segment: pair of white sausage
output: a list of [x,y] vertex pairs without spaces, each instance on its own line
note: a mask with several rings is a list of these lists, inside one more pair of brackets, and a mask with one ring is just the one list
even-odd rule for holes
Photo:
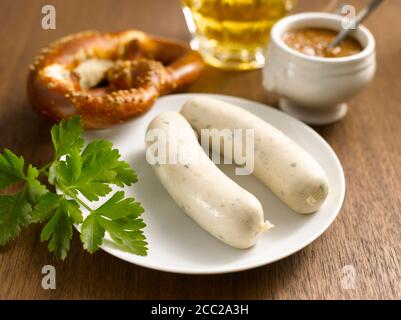
[[[281,132],[249,112],[243,109],[218,100],[204,97],[189,99],[184,105],[180,113],[170,112],[161,114],[150,123],[148,130],[159,129],[166,133],[167,138],[173,125],[177,127],[180,134],[178,141],[179,146],[174,150],[190,150],[200,155],[197,163],[188,165],[184,163],[172,164],[162,164],[154,166],[156,174],[170,195],[185,212],[212,235],[231,246],[239,248],[248,248],[254,245],[261,234],[272,226],[268,221],[264,222],[262,206],[256,198],[222,173],[203,151],[191,126],[199,133],[203,128],[228,129],[254,129],[254,175],[272,190],[281,200],[297,213],[310,213],[316,211],[327,197],[328,191],[327,177],[317,162],[304,150]],[[149,147],[154,141],[147,141]]]
[[[150,124],[148,128],[148,133],[156,129],[162,131],[167,139],[166,160],[171,156],[170,152],[179,153],[184,153],[189,150],[199,157],[191,163],[181,162],[174,164],[163,164],[157,163],[153,166],[156,174],[167,191],[174,200],[190,217],[211,234],[222,241],[234,247],[241,248],[248,248],[254,245],[262,232],[267,230],[271,227],[270,223],[263,220],[263,209],[257,198],[230,179],[222,172],[216,166],[207,156],[199,144],[196,135],[190,125],[183,116],[176,112],[166,112],[156,117]],[[171,139],[173,130],[179,133],[177,144],[175,148],[170,148],[173,142]],[[154,142],[147,138],[148,152]]]

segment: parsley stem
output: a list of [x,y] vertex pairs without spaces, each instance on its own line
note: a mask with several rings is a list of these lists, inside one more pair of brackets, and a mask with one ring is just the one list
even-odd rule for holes
[[75,196],[73,196],[74,201],[75,200],[84,207],[91,213],[94,211],[93,209],[89,207],[86,203],[77,197]]
[[40,168],[39,171],[42,175],[43,174],[47,175],[47,172],[46,172],[49,167],[54,163],[52,162],[49,163]]
[[82,200],[74,194],[70,192],[64,188],[62,188],[64,187],[56,183],[56,187],[61,190],[62,190],[64,194],[70,197],[74,200],[76,201],[89,211],[91,214],[94,210],[90,207]]

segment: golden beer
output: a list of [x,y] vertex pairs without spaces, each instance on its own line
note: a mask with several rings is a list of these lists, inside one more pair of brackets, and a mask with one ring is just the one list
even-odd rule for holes
[[293,7],[295,0],[183,0],[184,14],[190,31],[192,35],[191,47],[200,51],[206,62],[217,67],[242,70],[258,68],[263,66],[264,62],[263,50],[268,40],[271,28],[276,21],[288,14]]

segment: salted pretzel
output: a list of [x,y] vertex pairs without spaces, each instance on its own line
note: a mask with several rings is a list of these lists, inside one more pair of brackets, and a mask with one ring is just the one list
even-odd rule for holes
[[195,80],[205,65],[199,55],[184,44],[175,41],[157,38],[136,30],[129,30],[124,32],[104,33],[93,31],[83,32],[67,36],[55,42],[43,50],[31,66],[28,81],[28,95],[33,108],[45,116],[56,121],[76,115],[81,115],[85,128],[92,129],[105,128],[126,121],[150,108],[158,97],[176,89]]

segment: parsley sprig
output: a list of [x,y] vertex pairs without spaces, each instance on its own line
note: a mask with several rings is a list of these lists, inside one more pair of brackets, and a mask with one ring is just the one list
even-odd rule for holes
[[[95,252],[102,244],[106,231],[120,249],[140,255],[147,255],[147,243],[142,230],[146,226],[140,216],[145,210],[134,198],[126,197],[123,191],[117,191],[103,204],[95,208],[93,203],[110,194],[112,184],[121,187],[133,185],[137,180],[136,173],[128,164],[120,159],[119,151],[115,149],[108,140],[94,140],[85,146],[82,136],[82,123],[78,116],[67,121],[63,120],[52,128],[51,135],[55,153],[53,161],[39,169],[30,164],[26,165],[23,157],[19,157],[6,148],[0,156],[0,189],[18,182],[22,184],[21,191],[13,195],[0,195],[0,246],[17,237],[21,228],[33,223],[44,223],[40,236],[41,241],[48,241],[48,249],[64,260],[69,250],[73,231],[73,224],[81,225],[81,232],[80,236],[84,249],[91,253]],[[40,181],[44,177],[58,192],[52,192]],[[82,210],[87,212],[85,219]]]

